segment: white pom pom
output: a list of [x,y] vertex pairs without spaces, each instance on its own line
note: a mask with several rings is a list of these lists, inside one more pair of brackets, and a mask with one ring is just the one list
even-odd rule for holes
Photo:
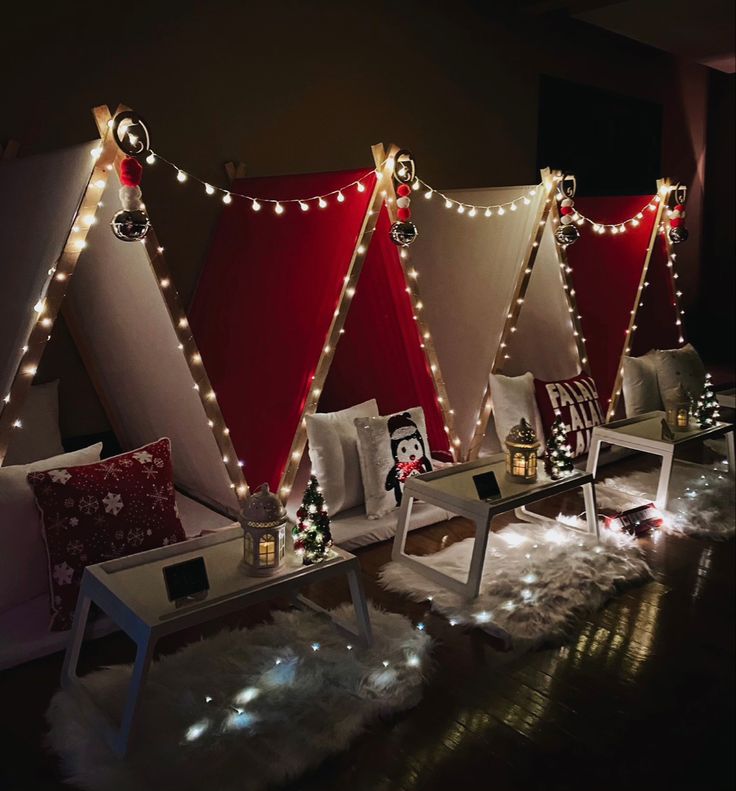
[[672,210],[669,214],[670,219],[673,219],[681,217],[681,212],[677,210]]
[[564,198],[561,202],[561,206],[566,207],[571,207],[575,204],[571,198]]
[[563,215],[560,220],[563,225],[566,225],[572,223],[573,221],[572,215]]
[[399,208],[408,208],[411,202],[409,196],[404,196],[397,199],[396,203]]
[[132,187],[124,186],[119,189],[119,197],[123,208],[126,210],[134,211],[142,208],[141,193],[140,187],[136,186]]

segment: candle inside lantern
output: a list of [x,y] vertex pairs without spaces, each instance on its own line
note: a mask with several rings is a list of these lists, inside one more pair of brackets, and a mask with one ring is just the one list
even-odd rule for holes
[[677,389],[666,400],[666,421],[670,428],[678,430],[684,430],[689,427],[690,407],[690,398],[681,383]]
[[506,473],[509,477],[516,480],[527,482],[534,482],[537,478],[537,451],[540,444],[533,429],[524,417],[519,424],[513,427],[506,438],[505,443]]

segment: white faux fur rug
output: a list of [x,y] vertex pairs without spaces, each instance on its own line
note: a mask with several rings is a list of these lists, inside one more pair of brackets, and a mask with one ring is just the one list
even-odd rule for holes
[[[728,465],[724,462],[718,462],[708,466],[674,463],[670,482],[668,510],[663,512],[664,520],[663,530],[670,533],[717,540],[725,540],[733,537],[736,530],[736,510],[734,506],[734,480],[728,476]],[[624,510],[646,502],[652,502],[655,496],[660,468],[646,472],[638,472],[604,479],[596,488],[598,506]]]
[[[412,707],[420,700],[431,640],[424,632],[414,627],[406,617],[370,608],[375,643],[369,650],[350,645],[325,618],[299,611],[273,613],[273,622],[247,630],[225,631],[161,659],[152,666],[142,698],[137,737],[126,760],[116,760],[85,717],[86,700],[62,690],[53,697],[47,716],[51,726],[50,745],[62,758],[69,782],[94,791],[205,791],[258,791],[294,778],[341,749],[380,717]],[[90,692],[110,712],[121,709],[131,666],[114,666],[83,677]],[[352,608],[344,605],[335,614],[351,623]]]
[[[584,615],[596,610],[623,586],[650,579],[651,573],[634,540],[622,534],[606,535],[600,544],[594,538],[558,525],[547,527],[540,525],[512,524],[490,535],[479,596],[472,602],[448,591],[405,566],[392,562],[383,567],[379,579],[386,589],[406,594],[413,601],[431,600],[432,608],[447,617],[451,625],[476,625],[494,634],[499,627],[510,638],[515,647],[527,647],[561,641]],[[474,539],[467,539],[420,560],[460,580],[466,581]]]

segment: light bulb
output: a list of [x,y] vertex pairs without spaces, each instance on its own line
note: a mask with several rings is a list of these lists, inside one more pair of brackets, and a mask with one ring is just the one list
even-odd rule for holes
[[457,208],[457,212],[462,215],[465,211],[465,206],[461,204],[459,204]]
[[150,153],[146,158],[145,160],[148,165],[152,165],[155,163],[156,159],[154,154]]
[[500,215],[504,215],[505,214],[505,210],[503,206],[502,206],[500,207],[499,207],[497,212],[499,216]]
[[205,184],[205,191],[207,195],[212,195],[216,192],[215,191],[214,187],[209,184]]
[[418,179],[417,179],[413,182],[412,186],[412,190],[417,191],[420,189],[421,185]]
[[320,197],[318,203],[319,208],[324,208],[327,206],[327,202],[324,198]]
[[93,148],[90,152],[91,155],[93,159],[97,159],[101,156],[102,152],[102,148],[98,146]]
[[187,174],[181,170],[179,170],[176,177],[179,182],[182,183],[186,182],[187,178]]
[[283,214],[284,212],[284,207],[278,202],[277,201],[274,207],[274,212],[278,215]]
[[474,207],[470,210],[469,215],[471,217],[475,217],[477,213],[477,211],[475,207]]
[[251,207],[253,211],[258,211],[261,209],[261,205],[257,200],[253,199]]
[[486,208],[484,215],[486,217],[490,217],[492,216],[492,212],[490,208]]
[[446,199],[445,202],[445,208],[450,209],[452,206],[452,202],[450,199]]
[[432,190],[427,190],[424,195],[425,199],[431,199],[433,192],[432,194]]
[[299,201],[299,206],[301,210],[305,212],[309,210],[309,207],[307,203],[303,201]]
[[223,196],[222,201],[223,203],[228,205],[232,203],[232,198],[230,194],[231,193],[226,192]]
[[340,191],[339,190],[336,197],[337,201],[341,203],[345,201],[345,198],[342,192]]
[[511,212],[512,211],[516,211],[517,209],[517,205],[514,203],[512,203],[510,207]]
[[364,192],[366,188],[365,189],[365,185],[361,182],[358,182],[357,184],[357,188],[358,192]]

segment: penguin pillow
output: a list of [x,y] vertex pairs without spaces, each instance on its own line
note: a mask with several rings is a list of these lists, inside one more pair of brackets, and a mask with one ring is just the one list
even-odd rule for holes
[[358,450],[365,497],[366,514],[369,518],[376,519],[384,516],[401,504],[405,482],[411,477],[432,470],[424,414],[420,406],[390,416],[355,418],[354,422],[358,437]]

